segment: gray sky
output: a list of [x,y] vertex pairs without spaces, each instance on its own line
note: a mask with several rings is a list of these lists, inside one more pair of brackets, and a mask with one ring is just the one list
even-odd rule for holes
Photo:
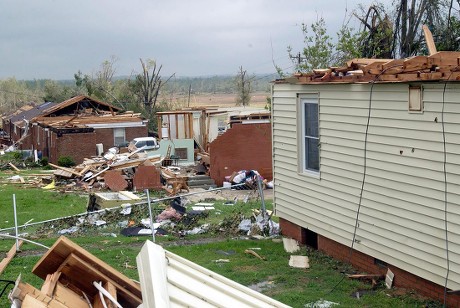
[[358,3],[370,4],[374,1],[358,0],[213,0],[59,0],[0,0],[0,79],[11,77],[22,79],[46,78],[55,79],[73,79],[73,75],[79,70],[86,74],[90,74],[99,69],[102,62],[116,56],[116,75],[128,75],[140,69],[139,58],[154,59],[163,66],[162,75],[190,76],[236,74],[240,65],[251,74],[264,74],[274,72],[272,58],[283,69],[292,65],[287,56],[286,46],[290,45],[299,52],[304,44],[300,27],[302,23],[311,24],[319,16],[324,17],[331,32],[336,33],[346,16],[345,9],[350,13]]

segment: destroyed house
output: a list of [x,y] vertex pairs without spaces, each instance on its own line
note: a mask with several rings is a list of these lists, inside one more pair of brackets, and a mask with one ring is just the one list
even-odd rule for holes
[[55,105],[55,103],[49,102],[38,104],[31,102],[21,107],[17,110],[11,113],[2,116],[2,127],[5,135],[4,137],[8,139],[8,144],[14,144],[19,149],[30,149],[32,145],[32,140],[29,133],[29,124],[31,120],[35,117],[39,115],[45,110]]
[[[157,112],[159,137],[163,139],[194,139],[198,145],[196,151],[206,164],[210,165],[209,175],[217,185],[222,186],[226,177],[241,170],[256,170],[265,178],[271,180],[272,176],[272,155],[270,111],[260,108],[238,107],[219,108],[215,107],[194,107],[181,110]],[[175,147],[175,152],[180,158],[182,149]]]
[[344,66],[317,70],[310,73],[298,73],[291,77],[274,82],[272,102],[274,193],[275,208],[283,233],[347,262],[370,274],[386,274],[389,268],[394,275],[393,285],[415,289],[422,294],[442,300],[445,293],[450,306],[458,307],[460,296],[455,291],[460,289],[460,91],[460,52],[436,52],[429,56],[417,56],[405,59],[353,59]]
[[191,107],[180,110],[159,112],[156,113],[158,120],[158,131],[160,139],[194,139],[201,147],[207,151],[209,143],[210,143],[234,124],[241,123],[270,123],[270,112],[264,109],[257,108],[239,107],[220,108],[216,107]]
[[42,157],[47,157],[50,162],[56,163],[60,157],[67,156],[72,158],[76,164],[86,159],[112,147],[125,145],[131,140],[137,137],[147,136],[148,131],[147,122],[140,114],[129,112],[122,113],[119,108],[86,96],[80,95],[67,100],[47,109],[43,113],[32,120],[30,131],[33,141],[33,149],[38,151]]

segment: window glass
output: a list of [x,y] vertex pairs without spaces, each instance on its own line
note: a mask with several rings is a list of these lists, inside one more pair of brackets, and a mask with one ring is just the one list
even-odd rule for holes
[[319,160],[320,151],[319,150],[319,120],[318,99],[316,95],[315,96],[303,97],[301,95],[300,101],[302,112],[302,162],[304,171],[308,171],[319,172],[320,167]]
[[117,146],[121,146],[125,144],[126,144],[125,135],[125,129],[123,128],[115,128],[113,129],[114,139],[114,145]]

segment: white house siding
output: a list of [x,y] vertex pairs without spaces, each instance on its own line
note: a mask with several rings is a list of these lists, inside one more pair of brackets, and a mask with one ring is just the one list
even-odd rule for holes
[[[448,287],[455,290],[460,288],[460,84],[448,84],[445,90],[442,83],[423,83],[424,113],[408,113],[408,84],[396,83],[392,84],[374,84],[370,101],[371,84],[315,84],[305,85],[275,84],[273,91],[273,144],[275,191],[274,198],[277,215],[294,223],[350,247],[353,234],[364,170],[364,142],[370,102],[372,107],[368,133],[366,159],[367,169],[356,237],[355,249],[443,286],[447,274],[443,160],[444,154],[442,127],[442,110],[444,104],[446,155],[448,242],[450,266]],[[313,176],[299,172],[299,156],[298,123],[297,94],[318,93],[319,98],[320,164],[320,176]]]

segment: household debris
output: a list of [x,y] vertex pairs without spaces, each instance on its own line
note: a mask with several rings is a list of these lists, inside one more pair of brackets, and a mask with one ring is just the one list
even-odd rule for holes
[[331,307],[340,305],[341,304],[337,303],[321,299],[315,302],[309,303],[308,303],[303,307],[307,308],[329,308]]
[[229,176],[225,178],[226,181],[231,183],[233,185],[241,184],[245,184],[244,186],[240,186],[239,189],[253,189],[257,188],[257,182],[259,177],[261,177],[258,171],[254,170],[241,170],[237,172],[234,172]]
[[125,209],[127,204],[139,202],[142,200],[140,197],[129,191],[120,191],[118,192],[108,192],[90,193],[87,206],[87,211],[94,211],[106,208],[110,208],[125,205]]

